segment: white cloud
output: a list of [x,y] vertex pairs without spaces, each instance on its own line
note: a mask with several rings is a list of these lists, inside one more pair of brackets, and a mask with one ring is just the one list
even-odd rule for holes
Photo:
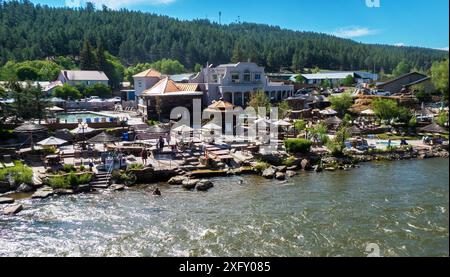
[[398,42],[400,43],[395,43],[394,46],[401,47],[407,46],[404,44],[406,43]]
[[176,1],[177,0],[66,0],[65,3],[67,7],[73,7],[71,8],[77,7],[84,6],[86,2],[90,2],[94,3],[97,8],[101,8],[103,4],[104,5],[112,9],[116,9],[123,8],[130,5],[140,4],[145,5],[159,5],[170,4]]
[[332,33],[334,35],[338,37],[347,38],[351,38],[362,37],[372,35],[378,33],[378,30],[368,28],[364,27],[352,26],[350,27],[346,27],[337,29],[336,31]]
[[449,47],[445,47],[443,48],[435,48],[438,50],[449,51]]

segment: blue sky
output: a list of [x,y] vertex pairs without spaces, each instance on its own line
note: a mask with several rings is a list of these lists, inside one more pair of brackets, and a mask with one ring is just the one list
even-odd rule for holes
[[[125,8],[156,13],[184,19],[207,18],[213,21],[219,21],[219,12],[222,12],[222,23],[230,23],[239,20],[244,21],[277,25],[288,29],[328,33],[366,43],[376,43],[396,45],[417,46],[440,49],[448,49],[449,43],[449,0],[278,0],[225,0],[220,1],[210,0],[91,0],[99,7],[104,4],[112,8]],[[47,4],[53,6],[76,6],[82,4],[86,0],[30,0],[35,3]],[[379,7],[368,7],[367,2],[372,2],[376,4],[380,3]]]

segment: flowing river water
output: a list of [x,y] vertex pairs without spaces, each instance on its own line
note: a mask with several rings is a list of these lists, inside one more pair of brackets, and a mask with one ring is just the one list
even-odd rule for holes
[[449,159],[432,159],[395,162],[363,164],[358,170],[322,173],[303,173],[285,183],[266,180],[256,176],[240,176],[214,179],[215,187],[206,193],[185,191],[179,187],[161,186],[163,197],[152,197],[152,186],[141,186],[122,192],[108,192],[60,197],[43,200],[22,199],[17,202],[24,204],[25,210],[15,217],[0,216],[0,256],[366,256],[367,244],[376,244],[381,256],[449,256]]

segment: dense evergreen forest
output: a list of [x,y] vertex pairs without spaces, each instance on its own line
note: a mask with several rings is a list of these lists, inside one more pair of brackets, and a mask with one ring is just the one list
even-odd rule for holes
[[118,57],[124,65],[129,66],[139,63],[152,62],[166,58],[178,60],[189,69],[193,69],[197,63],[202,64],[209,62],[215,64],[250,60],[264,66],[270,71],[277,71],[283,68],[297,70],[316,67],[339,70],[370,70],[390,72],[402,61],[407,61],[411,67],[421,70],[428,70],[434,61],[448,59],[448,52],[422,48],[364,44],[319,33],[292,31],[273,26],[248,23],[221,25],[205,20],[184,21],[164,16],[122,9],[118,11],[111,10],[104,6],[98,10],[90,2],[85,7],[76,9],[64,8],[55,8],[39,5],[35,5],[28,1],[11,1],[5,2],[0,0],[0,66],[9,61],[35,60],[63,56],[79,57],[84,42],[88,40],[94,48],[99,44],[112,55]]

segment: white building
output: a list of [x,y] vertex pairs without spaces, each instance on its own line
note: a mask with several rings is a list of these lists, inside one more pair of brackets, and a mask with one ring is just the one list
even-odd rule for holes
[[327,72],[311,74],[301,74],[306,80],[307,84],[313,85],[315,84],[319,85],[325,81],[330,81],[334,85],[340,85],[343,80],[349,76],[352,76],[355,80],[355,82],[359,84],[364,83],[375,83],[378,79],[378,74],[374,74],[366,72],[358,71],[353,72]]
[[62,70],[58,76],[58,80],[64,84],[68,84],[72,86],[79,85],[91,86],[98,83],[108,85],[109,79],[103,71],[82,71],[66,70]]
[[237,106],[246,106],[250,98],[251,93],[262,89],[273,102],[285,99],[293,95],[294,91],[294,86],[285,84],[281,82],[277,83],[270,82],[264,71],[264,67],[259,67],[257,64],[248,62],[240,62],[236,64],[223,64],[216,67],[208,66],[194,77],[190,78],[189,83],[196,83],[201,85],[205,92],[204,97],[204,105],[210,105],[215,100],[223,99]]

